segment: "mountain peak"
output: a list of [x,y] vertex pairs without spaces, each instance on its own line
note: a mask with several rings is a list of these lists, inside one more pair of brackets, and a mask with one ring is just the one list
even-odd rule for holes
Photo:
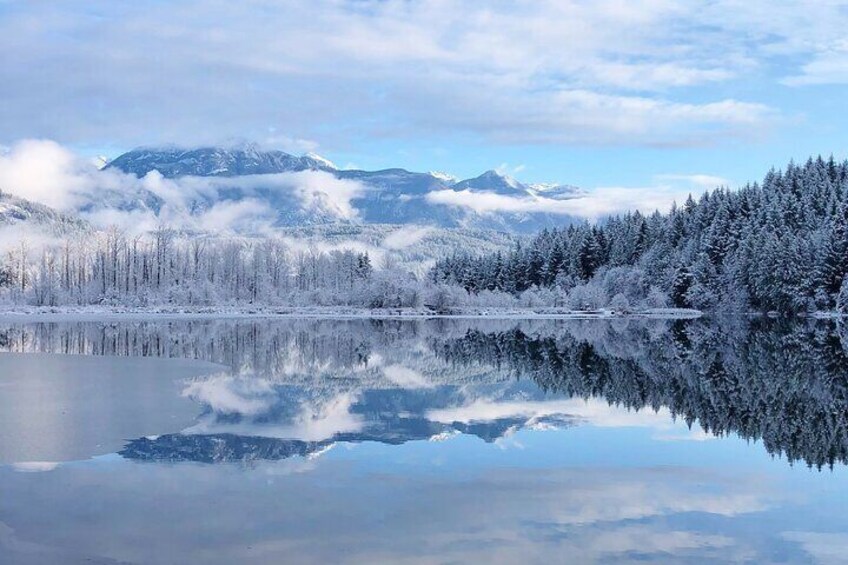
[[460,179],[448,173],[440,171],[430,171],[428,174],[434,178],[449,184],[454,184]]
[[576,198],[585,194],[583,190],[576,186],[564,184],[550,183],[537,183],[527,185],[528,190],[534,195],[557,200]]
[[456,183],[455,188],[460,189],[468,189],[494,192],[500,194],[514,194],[517,192],[526,192],[526,186],[509,176],[501,173],[495,170],[489,170],[476,177],[471,179],[467,179]]
[[316,153],[312,152],[307,152],[303,157],[306,159],[310,159],[325,168],[334,170],[338,170],[338,168],[333,162],[326,158]]

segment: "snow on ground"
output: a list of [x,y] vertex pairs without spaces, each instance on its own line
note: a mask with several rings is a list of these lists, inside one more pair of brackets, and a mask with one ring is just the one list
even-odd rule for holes
[[190,318],[194,319],[287,318],[360,319],[364,318],[385,319],[470,318],[505,319],[608,319],[626,317],[685,319],[698,318],[703,314],[699,310],[673,308],[651,309],[626,313],[618,313],[608,309],[588,311],[578,311],[555,308],[458,308],[448,312],[436,312],[426,309],[375,309],[324,307],[272,307],[250,308],[243,307],[197,308],[166,307],[138,308],[92,306],[70,307],[30,307],[9,306],[0,308],[0,320],[39,321],[94,321],[120,319],[173,319]]

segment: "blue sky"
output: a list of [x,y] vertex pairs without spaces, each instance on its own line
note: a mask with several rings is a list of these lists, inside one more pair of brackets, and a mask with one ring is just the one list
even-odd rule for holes
[[82,154],[115,154],[138,145],[226,143],[243,138],[296,153],[315,151],[342,165],[372,169],[399,166],[415,170],[442,170],[464,178],[495,167],[530,182],[555,181],[589,188],[669,186],[698,191],[721,179],[732,185],[761,178],[768,168],[820,153],[846,158],[846,87],[848,80],[848,4],[841,2],[611,0],[589,1],[342,0],[229,2],[189,0],[119,3],[105,0],[56,2],[0,0],[0,33],[5,54],[0,66],[0,144],[11,145],[24,138],[51,139]]

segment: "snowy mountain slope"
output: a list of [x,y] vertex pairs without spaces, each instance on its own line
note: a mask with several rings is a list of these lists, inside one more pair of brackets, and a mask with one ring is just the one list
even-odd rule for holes
[[468,189],[488,192],[496,194],[507,195],[517,195],[526,192],[526,187],[510,176],[499,173],[494,170],[489,170],[477,177],[460,181],[454,184],[452,188],[459,190]]
[[60,236],[86,233],[92,231],[90,224],[72,215],[61,213],[50,207],[8,194],[0,192],[0,228],[30,228],[35,229],[47,235]]
[[[210,147],[193,149],[137,149],[124,154],[109,163],[106,170],[118,170],[141,178],[153,171],[177,182],[189,182],[195,178],[205,178],[214,188],[193,197],[187,206],[193,213],[207,210],[219,203],[252,199],[265,204],[276,212],[276,227],[288,227],[342,223],[424,225],[447,228],[491,229],[514,233],[532,233],[542,228],[567,224],[575,218],[559,213],[531,211],[489,210],[483,212],[462,204],[436,201],[430,196],[441,191],[503,196],[521,202],[540,199],[561,200],[580,196],[580,189],[566,185],[528,185],[492,170],[474,178],[458,181],[444,173],[419,173],[397,168],[374,171],[336,169],[332,163],[318,155],[310,154],[298,157],[279,151],[262,151],[250,144],[244,148],[228,149]],[[109,202],[107,206],[128,209],[137,206],[157,210],[162,204],[156,195],[137,195],[129,202]],[[292,174],[292,186],[280,186],[282,174]],[[340,213],[337,205],[340,197],[350,209]],[[332,180],[342,181],[342,185],[334,186]]]
[[508,175],[500,173],[494,170],[489,170],[477,177],[456,182],[450,186],[455,190],[466,190],[510,196],[530,196],[563,199],[577,197],[584,193],[580,188],[570,185],[563,185],[551,183],[525,184]]
[[564,185],[552,183],[537,183],[525,185],[528,192],[537,196],[554,199],[569,199],[578,197],[586,193],[581,188],[571,185]]
[[229,177],[256,174],[266,174],[310,170],[335,170],[333,164],[322,157],[312,154],[297,157],[281,151],[262,151],[255,145],[247,145],[241,148],[229,149],[210,147],[190,149],[173,148],[163,149],[138,149],[125,153],[109,163],[106,168],[114,168],[142,177],[151,171],[156,170],[166,178],[175,178],[183,176],[224,176]]

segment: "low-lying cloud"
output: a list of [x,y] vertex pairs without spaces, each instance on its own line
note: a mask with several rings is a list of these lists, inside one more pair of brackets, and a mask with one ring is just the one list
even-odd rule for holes
[[[113,169],[100,170],[97,165],[51,140],[22,140],[0,153],[0,189],[20,197],[50,206],[64,212],[77,212],[97,227],[116,226],[132,233],[148,232],[161,224],[200,231],[254,233],[268,232],[273,228],[279,213],[265,198],[276,194],[290,199],[291,208],[306,213],[317,213],[340,220],[355,220],[359,214],[351,201],[364,192],[365,187],[356,181],[340,179],[324,171],[308,171],[235,177],[185,177],[169,180],[154,170],[141,178]],[[237,194],[231,200],[224,195],[230,192]],[[128,209],[127,203],[137,204]]]
[[539,213],[559,215],[595,220],[614,214],[632,210],[639,210],[646,214],[658,210],[662,212],[668,211],[674,202],[681,203],[693,192],[691,188],[660,185],[640,188],[622,187],[601,187],[567,199],[557,199],[529,196],[513,196],[464,190],[441,190],[432,192],[427,195],[427,201],[467,209],[479,214],[510,213]]
[[387,235],[382,242],[382,247],[391,250],[398,250],[406,248],[416,244],[420,242],[434,231],[434,228],[423,226],[411,226],[409,227],[403,227]]
[[[148,232],[163,224],[188,230],[217,233],[268,234],[274,230],[281,213],[315,215],[331,221],[357,221],[360,217],[354,201],[370,190],[360,182],[339,178],[326,171],[307,171],[232,177],[183,177],[169,180],[154,170],[141,178],[112,169],[100,170],[95,164],[51,140],[23,140],[0,153],[0,189],[63,211],[78,213],[96,227],[116,226],[132,234]],[[668,210],[673,202],[681,203],[690,195],[729,183],[725,178],[705,174],[665,174],[656,176],[651,187],[601,187],[564,198],[550,198],[542,194],[508,195],[468,190],[442,189],[428,193],[425,198],[428,203],[460,208],[479,214],[514,213],[550,214],[594,220],[629,210],[639,210],[645,213]],[[431,234],[432,228],[411,225],[389,233],[380,244],[361,244],[357,249],[381,256],[387,251],[399,251],[419,243]]]

